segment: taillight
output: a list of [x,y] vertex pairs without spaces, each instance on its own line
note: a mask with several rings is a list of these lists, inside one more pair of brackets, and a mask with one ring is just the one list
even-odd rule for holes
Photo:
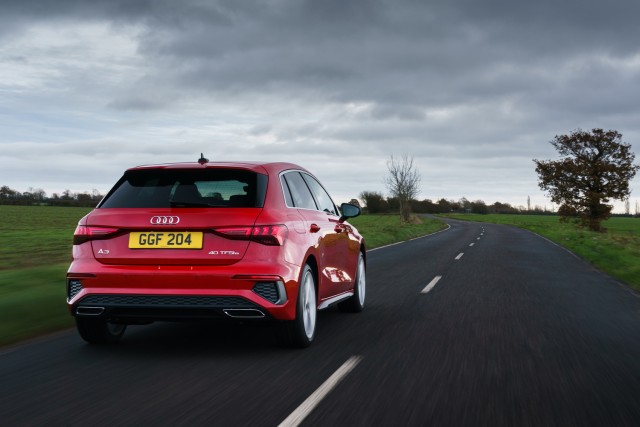
[[74,233],[73,244],[77,245],[93,240],[103,239],[119,231],[117,228],[102,227],[98,227],[78,225]]
[[284,225],[261,225],[257,226],[235,227],[226,227],[216,228],[214,232],[226,238],[236,240],[248,240],[271,246],[280,246],[284,244],[288,234],[288,228]]

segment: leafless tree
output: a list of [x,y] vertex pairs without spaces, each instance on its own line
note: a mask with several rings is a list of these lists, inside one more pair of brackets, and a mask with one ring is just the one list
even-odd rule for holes
[[415,199],[419,191],[421,176],[415,167],[413,157],[405,154],[400,158],[396,158],[392,154],[387,162],[388,174],[384,182],[392,197],[397,197],[399,201],[401,218],[403,222],[409,222],[411,213],[411,200]]

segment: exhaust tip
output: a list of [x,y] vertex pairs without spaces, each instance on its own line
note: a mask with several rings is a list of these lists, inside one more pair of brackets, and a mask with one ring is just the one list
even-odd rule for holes
[[242,318],[246,319],[253,318],[255,319],[260,318],[264,318],[265,314],[261,311],[256,309],[224,309],[223,312],[228,316],[232,318]]
[[104,307],[95,307],[81,306],[76,308],[76,315],[83,316],[98,316],[104,313],[105,309]]

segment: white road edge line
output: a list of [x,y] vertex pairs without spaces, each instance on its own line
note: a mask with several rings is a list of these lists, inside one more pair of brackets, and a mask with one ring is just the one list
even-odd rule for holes
[[447,228],[444,229],[433,233],[403,241],[398,242],[378,247],[368,250],[366,251],[368,252],[372,252],[381,249],[397,245],[411,241],[420,239],[435,235],[449,230],[452,227],[448,224],[447,223]]
[[362,356],[352,356],[336,371],[313,393],[283,421],[279,425],[279,427],[294,427],[299,425],[326,396],[341,381],[353,370],[362,359]]
[[420,292],[423,294],[425,294],[432,290],[438,282],[442,277],[443,276],[435,276],[433,280]]
[[455,260],[457,260],[461,259],[464,254],[465,253],[460,252],[462,253],[460,253],[456,256]]

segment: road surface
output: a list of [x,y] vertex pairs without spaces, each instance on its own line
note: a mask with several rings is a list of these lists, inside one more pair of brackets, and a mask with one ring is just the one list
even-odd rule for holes
[[452,221],[445,232],[368,252],[367,307],[361,314],[346,314],[333,309],[319,313],[316,343],[306,350],[289,350],[276,347],[269,328],[262,325],[178,324],[165,323],[130,327],[120,344],[106,347],[86,345],[72,330],[29,343],[0,350],[0,424],[4,426],[101,425],[276,426],[280,425],[327,426],[591,426],[640,425],[640,297],[567,251],[530,232],[511,227]]

